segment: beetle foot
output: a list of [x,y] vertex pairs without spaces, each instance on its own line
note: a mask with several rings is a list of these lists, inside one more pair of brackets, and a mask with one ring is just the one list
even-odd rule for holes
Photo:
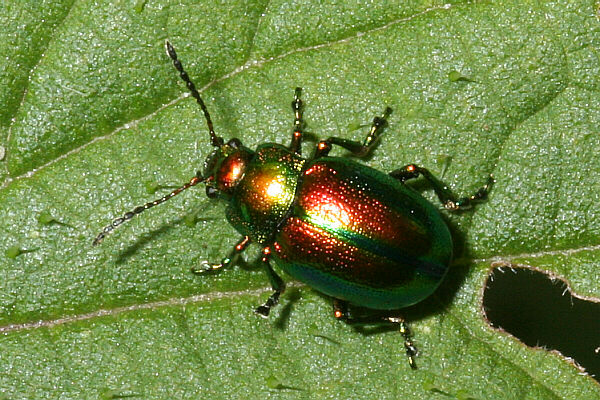
[[212,266],[205,261],[203,261],[200,266],[195,266],[191,267],[190,271],[194,274],[199,275],[201,275],[211,271],[214,271],[215,269],[211,267]]
[[265,318],[269,315],[271,308],[277,305],[279,301],[280,296],[285,287],[286,286],[281,281],[279,289],[275,290],[263,305],[260,306],[255,309],[255,313],[256,313]]
[[190,268],[191,272],[196,275],[200,275],[208,273],[217,270],[217,268],[212,268],[212,266],[207,263],[202,263],[201,266],[195,266]]
[[219,263],[210,263],[206,260],[202,261],[200,266],[195,266],[191,268],[191,272],[197,275],[201,275],[207,273],[217,271],[221,269],[229,264],[231,260],[229,258],[225,258]]
[[417,367],[415,359],[418,354],[418,350],[414,344],[411,331],[404,319],[399,317],[387,317],[385,319],[392,323],[399,325],[399,330],[402,335],[404,339],[404,345],[409,364],[412,369],[417,369]]
[[255,309],[255,313],[259,315],[264,318],[267,318],[269,315],[270,311],[270,307],[269,307],[265,305],[261,305]]

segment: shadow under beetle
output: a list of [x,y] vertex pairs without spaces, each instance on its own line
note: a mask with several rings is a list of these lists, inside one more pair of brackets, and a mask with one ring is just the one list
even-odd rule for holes
[[[310,158],[301,157],[303,130],[301,88],[296,88],[292,107],[295,121],[290,146],[270,143],[260,144],[254,152],[243,145],[239,139],[233,138],[226,142],[215,133],[209,113],[194,84],[184,70],[172,45],[167,40],[166,50],[180,76],[203,111],[214,150],[205,162],[204,171],[200,171],[187,183],[164,197],[135,208],[105,227],[92,243],[96,246],[119,225],[146,210],[166,201],[187,189],[200,183],[205,183],[207,197],[223,199],[229,203],[226,213],[227,220],[243,236],[229,254],[218,264],[203,263],[201,268],[192,269],[196,273],[218,270],[231,264],[233,259],[252,242],[262,245],[262,261],[273,289],[268,300],[254,311],[266,317],[277,302],[286,285],[269,264],[271,259],[286,273],[334,299],[334,316],[353,323],[347,304],[378,310],[397,310],[417,303],[431,295],[445,276],[452,258],[453,244],[449,230],[437,208],[403,183],[407,180],[423,176],[431,185],[445,208],[453,211],[469,207],[473,201],[485,199],[493,180],[491,175],[486,184],[470,197],[458,198],[426,169],[412,164],[386,174],[346,158],[327,156],[334,144],[359,157],[369,154],[382,130],[391,109],[387,108],[382,117],[375,117],[363,143],[335,137],[320,141]],[[410,332],[402,317],[383,317],[384,321],[398,325],[411,367],[416,369],[415,358],[418,352],[412,341]]]

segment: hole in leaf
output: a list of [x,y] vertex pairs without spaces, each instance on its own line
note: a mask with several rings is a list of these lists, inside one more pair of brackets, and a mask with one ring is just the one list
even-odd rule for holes
[[488,276],[483,296],[483,310],[488,321],[493,327],[507,331],[529,347],[541,347],[551,350],[556,350],[565,356],[572,358],[596,380],[600,380],[600,303],[575,296],[564,280],[554,275],[538,270],[504,263],[494,266]]

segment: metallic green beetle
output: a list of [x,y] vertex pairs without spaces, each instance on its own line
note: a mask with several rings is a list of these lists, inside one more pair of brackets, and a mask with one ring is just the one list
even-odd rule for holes
[[[295,116],[292,140],[289,146],[267,143],[252,151],[235,138],[226,142],[215,133],[209,113],[195,86],[184,70],[171,44],[166,42],[167,52],[189,90],[200,106],[206,119],[214,151],[206,161],[204,171],[200,171],[186,184],[161,198],[134,209],[104,228],[94,241],[94,245],[100,243],[114,228],[145,210],[161,203],[199,183],[205,183],[207,196],[228,201],[227,219],[242,236],[230,254],[218,264],[205,264],[194,272],[201,273],[225,267],[252,242],[260,244],[263,249],[262,260],[274,291],[265,303],[256,309],[257,314],[267,316],[286,286],[268,262],[271,258],[286,273],[334,299],[334,316],[352,323],[347,304],[378,310],[395,310],[415,304],[428,297],[439,285],[446,273],[452,258],[453,243],[450,233],[437,208],[403,183],[421,175],[430,183],[446,209],[457,210],[469,207],[474,202],[485,198],[493,181],[491,176],[486,184],[473,195],[458,199],[426,169],[411,164],[387,174],[345,158],[327,156],[333,145],[341,146],[357,156],[366,156],[373,147],[392,109],[386,109],[382,117],[375,117],[364,143],[333,137],[319,142],[311,158],[301,158],[301,144],[303,133],[301,90],[296,89],[292,107]],[[416,350],[407,326],[402,318],[386,316],[383,320],[399,325],[410,364],[415,369]]]

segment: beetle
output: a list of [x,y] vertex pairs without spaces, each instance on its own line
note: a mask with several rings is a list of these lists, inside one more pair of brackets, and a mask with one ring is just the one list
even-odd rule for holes
[[[376,143],[391,111],[388,106],[381,117],[375,117],[364,142],[334,137],[319,141],[312,155],[306,159],[301,156],[303,128],[301,89],[296,87],[292,107],[294,119],[291,143],[287,146],[271,143],[260,144],[253,152],[235,137],[226,142],[216,134],[207,108],[194,84],[185,71],[171,43],[166,41],[166,50],[181,78],[203,112],[214,151],[207,158],[203,171],[198,171],[190,181],[163,197],[135,208],[105,227],[92,242],[96,246],[119,225],[146,210],[170,199],[185,190],[200,183],[205,183],[207,197],[228,201],[226,216],[229,222],[242,236],[229,254],[216,264],[203,263],[201,268],[191,269],[196,273],[219,270],[231,264],[235,257],[254,241],[262,247],[261,261],[274,291],[266,301],[254,311],[265,318],[278,301],[285,288],[284,282],[271,266],[271,259],[287,274],[334,299],[334,317],[349,322],[354,322],[347,305],[376,310],[398,310],[420,302],[432,294],[446,275],[452,258],[453,246],[451,234],[438,209],[404,183],[420,176],[427,180],[446,209],[454,211],[464,209],[485,198],[493,182],[491,174],[486,184],[470,196],[458,198],[428,170],[412,163],[387,174],[347,158],[328,156],[333,145],[342,147],[359,158],[368,155]],[[418,353],[404,318],[385,316],[382,320],[397,325],[404,338],[404,344],[410,367],[416,368],[415,358]]]

